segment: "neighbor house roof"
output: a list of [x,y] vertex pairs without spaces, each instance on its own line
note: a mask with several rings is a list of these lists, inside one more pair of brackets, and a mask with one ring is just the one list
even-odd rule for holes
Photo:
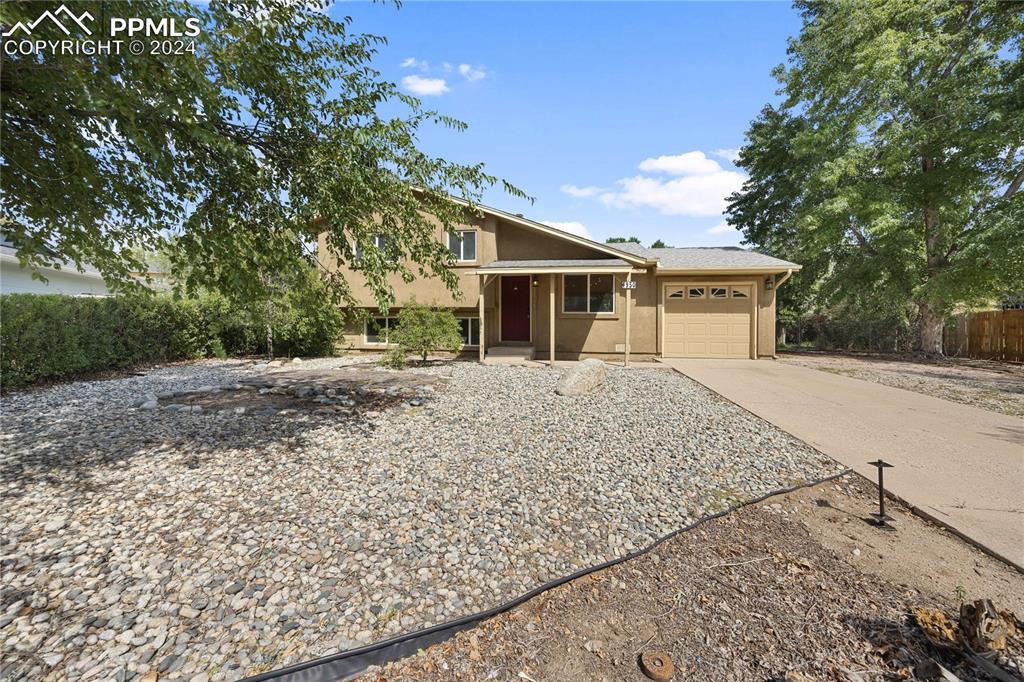
[[656,261],[659,269],[682,269],[691,270],[714,269],[792,269],[797,270],[801,267],[797,264],[738,247],[694,247],[672,248],[648,248],[636,243],[619,243],[617,247],[639,256]]

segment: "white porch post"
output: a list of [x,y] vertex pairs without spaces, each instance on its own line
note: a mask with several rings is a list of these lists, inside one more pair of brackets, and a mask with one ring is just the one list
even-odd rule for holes
[[479,360],[482,364],[485,358],[486,333],[485,330],[485,311],[484,300],[487,275],[480,275],[479,284],[480,284],[479,297],[479,341],[478,345],[479,355]]
[[549,275],[549,355],[550,357],[549,366],[554,368],[555,362],[555,330],[556,308],[556,281],[557,275],[553,273]]
[[[624,366],[628,367],[630,362],[631,338],[631,320],[630,316],[631,312],[631,288],[626,288],[625,313],[625,332],[624,355]],[[627,273],[626,281],[631,283],[632,272]]]

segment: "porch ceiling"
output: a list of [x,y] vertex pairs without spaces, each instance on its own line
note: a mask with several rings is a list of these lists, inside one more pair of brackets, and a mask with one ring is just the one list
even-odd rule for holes
[[634,266],[621,259],[611,258],[607,259],[570,259],[548,260],[504,260],[494,261],[477,269],[480,274],[538,273],[585,272],[611,272],[616,273],[634,271]]

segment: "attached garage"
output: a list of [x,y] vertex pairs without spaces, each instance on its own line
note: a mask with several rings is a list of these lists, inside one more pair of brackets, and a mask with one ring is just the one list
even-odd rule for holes
[[664,357],[705,358],[755,358],[753,340],[755,332],[756,312],[755,284],[751,283],[727,282],[708,282],[704,283],[666,283],[663,290],[662,353]]

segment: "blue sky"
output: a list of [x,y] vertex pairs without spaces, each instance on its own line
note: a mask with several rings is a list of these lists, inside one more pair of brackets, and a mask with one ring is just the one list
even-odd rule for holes
[[430,154],[464,162],[485,162],[488,172],[508,180],[535,198],[533,206],[495,189],[485,196],[488,204],[602,240],[610,236],[637,235],[645,245],[659,238],[674,246],[739,244],[740,236],[723,223],[724,197],[742,183],[743,173],[731,164],[731,152],[742,145],[745,130],[764,104],[778,100],[770,69],[785,60],[786,38],[799,32],[800,18],[788,3],[723,2],[685,3],[409,2],[402,7],[358,2],[335,4],[329,14],[353,17],[353,30],[387,36],[389,44],[381,48],[373,64],[388,78],[422,99],[425,105],[469,123],[467,133],[429,127],[421,132],[421,147]]

